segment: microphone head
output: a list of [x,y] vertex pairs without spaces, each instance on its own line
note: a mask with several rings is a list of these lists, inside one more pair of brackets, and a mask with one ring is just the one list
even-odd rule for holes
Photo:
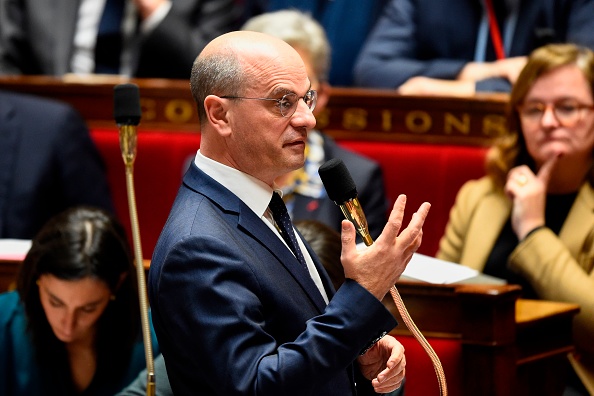
[[139,89],[137,85],[129,83],[127,84],[121,84],[114,87],[114,117],[117,124],[122,125],[138,125],[141,117],[141,113]]
[[342,160],[338,158],[334,158],[324,163],[319,169],[319,173],[329,198],[337,204],[341,204],[357,197],[357,193],[356,186],[351,176],[349,171]]

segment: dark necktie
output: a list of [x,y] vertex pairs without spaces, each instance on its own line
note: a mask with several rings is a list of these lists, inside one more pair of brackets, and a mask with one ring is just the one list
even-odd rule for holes
[[299,246],[294,232],[292,223],[286,207],[282,199],[279,194],[273,193],[269,206],[272,212],[277,227],[286,243],[293,252],[298,260],[304,267],[307,271],[307,265],[301,250]]
[[118,74],[120,67],[120,58],[122,50],[122,37],[121,28],[124,12],[125,0],[106,0],[105,7],[99,25],[95,50],[95,73],[108,74]]

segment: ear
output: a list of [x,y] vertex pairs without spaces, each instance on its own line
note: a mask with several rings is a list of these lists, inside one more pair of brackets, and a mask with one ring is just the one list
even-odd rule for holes
[[324,110],[327,105],[330,95],[331,87],[329,83],[325,82],[321,82],[318,87],[317,92],[317,100],[316,107],[314,110],[314,116],[320,113]]
[[208,122],[219,134],[224,135],[230,134],[231,130],[229,123],[229,115],[228,113],[230,100],[223,99],[215,95],[208,95],[204,101],[204,106]]

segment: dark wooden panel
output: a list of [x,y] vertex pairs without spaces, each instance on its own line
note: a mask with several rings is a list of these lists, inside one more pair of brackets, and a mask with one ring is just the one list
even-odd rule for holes
[[[346,88],[332,88],[332,95],[324,112],[318,116],[318,127],[338,139],[423,142],[486,145],[505,131],[504,113],[507,94],[478,94],[471,98],[402,96],[393,91]],[[61,78],[42,76],[17,76],[13,77],[0,77],[0,88],[56,98],[70,103],[80,111],[91,127],[115,127],[113,119],[113,86],[129,81],[139,85],[143,115],[139,130],[170,130],[195,132],[199,130],[198,118],[187,80],[143,79],[124,79],[116,77],[102,77],[94,76],[82,78],[73,77]]]

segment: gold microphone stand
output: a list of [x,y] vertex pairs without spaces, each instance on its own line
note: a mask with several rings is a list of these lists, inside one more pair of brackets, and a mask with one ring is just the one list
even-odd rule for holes
[[121,153],[125,166],[129,213],[131,223],[133,240],[136,272],[137,271],[138,291],[141,315],[142,330],[147,368],[147,377],[146,396],[154,396],[156,386],[150,326],[148,314],[148,302],[142,252],[135,196],[133,168],[137,150],[137,133],[135,125],[124,125],[118,124],[119,129],[120,145]]

